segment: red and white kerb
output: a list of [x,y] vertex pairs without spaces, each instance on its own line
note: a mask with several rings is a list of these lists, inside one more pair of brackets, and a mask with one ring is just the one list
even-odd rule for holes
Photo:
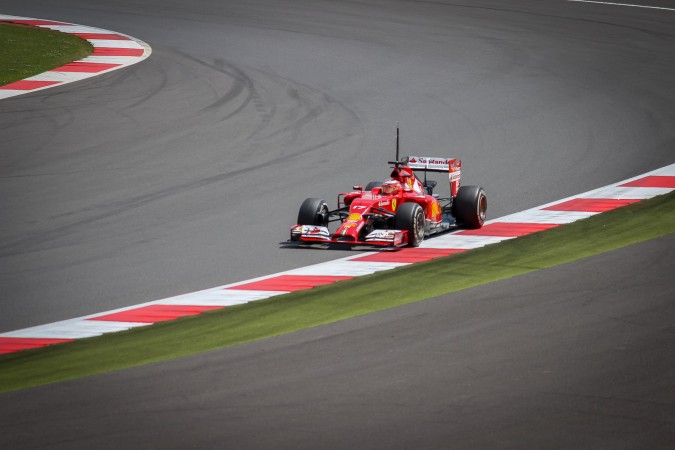
[[94,48],[93,55],[23,80],[0,86],[0,100],[6,98],[53,87],[99,75],[135,64],[149,57],[151,53],[151,49],[149,45],[135,38],[120,33],[92,27],[54,21],[5,15],[0,15],[0,22],[19,24],[51,29],[78,36],[90,42]]

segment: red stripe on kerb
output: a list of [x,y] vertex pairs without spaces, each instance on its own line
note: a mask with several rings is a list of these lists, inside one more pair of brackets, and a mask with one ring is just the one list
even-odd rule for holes
[[382,251],[370,253],[364,256],[353,259],[349,261],[366,262],[384,262],[413,263],[426,261],[465,251],[464,249],[442,249],[420,248],[405,248],[395,251]]
[[125,48],[96,47],[95,47],[92,56],[121,56],[138,57],[143,56],[144,51],[143,49]]
[[186,316],[197,315],[207,311],[224,308],[223,306],[198,306],[176,305],[151,305],[143,307],[96,317],[87,320],[108,321],[131,322],[153,323],[172,320]]
[[112,68],[121,66],[121,64],[93,63],[85,62],[74,62],[51,70],[57,72],[73,72],[96,73],[101,72]]
[[627,183],[620,185],[620,187],[643,187],[666,188],[675,188],[675,176],[649,176]]
[[505,222],[501,223],[497,222],[486,225],[479,229],[462,231],[455,234],[462,235],[489,236],[508,237],[515,237],[522,236],[545,230],[559,226],[559,224],[520,223],[511,223]]
[[544,210],[561,211],[601,212],[605,212],[640,201],[637,199],[601,199],[579,198],[544,208]]
[[18,24],[34,26],[45,25],[50,25],[69,26],[73,24],[60,22],[44,20],[19,20],[9,19],[7,20],[0,20],[0,22],[6,22]]
[[69,33],[84,39],[103,40],[130,40],[130,38],[118,34],[110,33]]
[[62,82],[58,81],[44,81],[24,80],[14,82],[6,85],[0,86],[0,89],[5,90],[27,90],[25,91],[33,90],[44,87],[59,84]]
[[0,337],[0,354],[11,353],[29,349],[43,347],[49,345],[75,341],[73,339],[57,339],[35,338],[24,338],[4,337]]
[[227,289],[246,290],[278,291],[287,292],[291,292],[308,289],[318,286],[330,284],[335,282],[354,278],[350,276],[328,276],[296,275],[284,275],[276,277],[227,288]]

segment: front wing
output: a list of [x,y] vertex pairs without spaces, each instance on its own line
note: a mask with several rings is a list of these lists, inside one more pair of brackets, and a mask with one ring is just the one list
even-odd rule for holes
[[389,247],[401,247],[408,244],[408,238],[406,230],[377,229],[368,234],[363,241],[347,240],[332,236],[327,227],[310,225],[297,225],[291,228],[291,241],[312,243],[345,244],[349,245]]

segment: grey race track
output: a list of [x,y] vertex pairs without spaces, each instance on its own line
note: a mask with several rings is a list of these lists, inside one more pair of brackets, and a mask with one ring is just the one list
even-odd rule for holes
[[549,448],[667,449],[675,440],[675,355],[672,268],[675,264],[675,233],[667,237],[562,266],[342,322],[270,339],[153,365],[2,395],[0,413],[0,447],[10,449],[228,448],[301,449]]
[[304,197],[319,196],[333,202],[337,192],[387,176],[386,162],[394,153],[394,122],[401,121],[403,151],[437,156],[456,155],[464,161],[463,181],[487,188],[493,218],[614,182],[673,162],[675,139],[675,13],[558,1],[338,1],[330,0],[164,1],[2,0],[2,13],[74,22],[122,32],[147,41],[154,49],[151,59],[130,68],[90,80],[0,102],[0,309],[0,331],[9,331],[203,289],[339,257],[342,253],[281,248]]
[[[0,102],[1,332],[214,286],[338,257],[339,253],[280,249],[303,197],[317,195],[332,199],[335,191],[387,175],[382,163],[392,156],[394,121],[402,122],[404,149],[436,155],[454,154],[464,159],[464,181],[483,184],[490,194],[492,218],[590,189],[672,163],[675,143],[675,61],[672,57],[675,16],[669,12],[568,3],[563,1],[349,2],[309,0],[151,2],[3,1],[2,13],[63,20],[120,31],[148,41],[155,51],[149,60],[132,68],[80,83]],[[332,325],[174,361],[2,395],[0,448],[666,448],[674,441],[673,236],[579,262]]]

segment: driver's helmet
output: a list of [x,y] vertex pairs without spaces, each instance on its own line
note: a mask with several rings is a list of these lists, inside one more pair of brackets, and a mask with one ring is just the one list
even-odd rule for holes
[[389,179],[391,180],[387,180],[382,184],[381,189],[382,194],[387,195],[395,195],[399,193],[401,189],[401,185],[399,181]]

